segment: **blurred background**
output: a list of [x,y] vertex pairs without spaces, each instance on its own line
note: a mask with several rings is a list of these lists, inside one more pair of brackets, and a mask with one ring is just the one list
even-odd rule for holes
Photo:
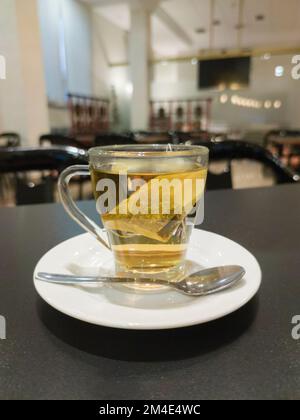
[[[300,2],[295,0],[141,0],[0,0],[0,204],[7,206],[57,200],[55,185],[58,173],[69,164],[86,161],[86,150],[91,146],[136,143],[171,143],[206,144],[212,150],[208,189],[262,187],[284,182],[298,182],[300,167],[300,68]],[[79,199],[90,198],[89,182],[83,181],[74,182],[74,193]]]

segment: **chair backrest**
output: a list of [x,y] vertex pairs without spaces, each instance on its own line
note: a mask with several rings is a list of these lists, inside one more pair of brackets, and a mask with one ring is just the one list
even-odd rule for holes
[[57,147],[39,148],[10,148],[0,149],[0,173],[9,173],[31,171],[35,171],[56,170],[60,172],[67,167],[74,164],[87,163],[87,154],[84,150],[72,147],[63,147],[55,146]]
[[12,132],[5,132],[0,134],[0,148],[12,147],[16,147],[20,146],[21,141],[20,136],[19,134]]
[[[223,141],[225,142],[215,143],[211,142],[207,143],[205,142],[201,145],[208,147],[210,151],[210,162],[213,162],[223,160],[229,162],[229,170],[220,175],[215,175],[211,176],[211,181],[208,178],[208,189],[210,182],[212,185],[212,189],[230,187],[228,183],[228,177],[230,175],[230,164],[232,160],[248,159],[260,162],[265,166],[271,168],[278,184],[283,183],[294,183],[300,181],[300,176],[281,163],[279,159],[274,156],[266,149],[256,144],[249,143],[242,141]],[[219,177],[219,184],[217,178],[217,177]]]
[[39,144],[42,146],[46,144],[47,146],[50,142],[50,145],[57,146],[70,146],[75,147],[81,149],[86,149],[86,147],[84,143],[72,137],[64,135],[58,134],[46,134],[39,137]]

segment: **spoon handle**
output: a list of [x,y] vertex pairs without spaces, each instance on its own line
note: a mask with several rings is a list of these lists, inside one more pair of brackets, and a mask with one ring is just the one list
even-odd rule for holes
[[173,283],[166,281],[168,280],[144,278],[139,277],[135,278],[119,277],[104,277],[82,276],[78,276],[59,274],[53,274],[41,272],[36,274],[36,279],[42,281],[50,283],[70,285],[91,284],[127,284],[131,283],[146,284],[156,284],[166,286],[171,286]]

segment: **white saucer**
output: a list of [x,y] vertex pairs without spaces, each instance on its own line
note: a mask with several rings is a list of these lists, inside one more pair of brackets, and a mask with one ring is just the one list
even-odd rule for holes
[[[208,322],[217,319],[235,311],[247,303],[258,291],[261,281],[261,272],[258,262],[251,253],[237,243],[216,234],[200,230],[194,230],[188,253],[188,260],[201,268],[235,264],[243,266],[246,270],[246,274],[243,280],[233,288],[210,296],[198,298],[192,298],[168,289],[151,292],[137,292],[123,286],[92,286],[88,288],[49,284],[34,279],[35,287],[39,295],[51,306],[63,313],[83,321],[98,325],[117,328],[145,330],[179,328]],[[61,243],[44,255],[35,268],[35,272],[70,273],[82,275],[107,274],[113,274],[113,265],[111,253],[105,249],[89,234],[84,234]]]

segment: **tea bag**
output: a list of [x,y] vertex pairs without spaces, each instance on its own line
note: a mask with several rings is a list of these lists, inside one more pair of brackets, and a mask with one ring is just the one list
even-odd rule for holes
[[[168,242],[201,197],[204,192],[207,170],[202,168],[198,170],[182,173],[160,175],[154,178],[142,186],[128,198],[124,200],[114,209],[109,214],[105,215],[105,226],[107,229],[136,234],[161,242]],[[155,191],[159,194],[153,194],[153,185],[162,185],[160,181],[166,181],[171,182],[175,180],[179,183],[181,188],[170,188],[168,194],[161,189]],[[144,200],[144,209],[146,214],[136,214],[132,211],[135,203]],[[167,204],[170,204],[168,215],[163,211]],[[126,214],[122,214],[123,209],[127,209]],[[155,207],[155,213],[152,212]]]

